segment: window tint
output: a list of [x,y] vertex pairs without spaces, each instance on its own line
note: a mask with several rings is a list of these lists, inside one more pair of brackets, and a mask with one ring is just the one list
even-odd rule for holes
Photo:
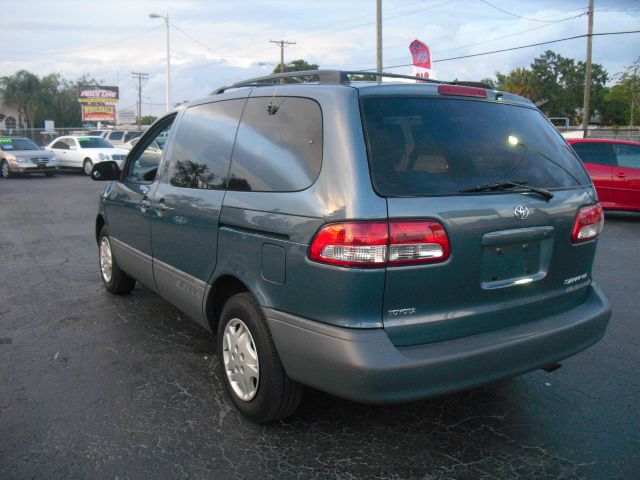
[[60,140],[53,144],[54,145],[50,148],[57,149],[68,150],[69,148],[69,147],[64,141]]
[[631,168],[640,169],[640,146],[629,145],[621,144],[616,144],[617,162],[619,167]]
[[111,132],[109,135],[109,140],[122,140],[124,135],[124,132]]
[[32,141],[32,140],[24,138],[0,138],[0,148],[4,151],[13,151],[38,150],[41,148]]
[[612,144],[606,143],[588,143],[574,143],[572,146],[583,162],[609,166],[615,165],[615,153]]
[[86,149],[97,148],[101,149],[106,148],[114,148],[112,144],[105,139],[101,137],[81,137],[77,139],[81,148]]
[[453,194],[480,185],[509,181],[522,181],[531,186],[543,188],[561,188],[589,184],[588,176],[553,126],[535,109],[482,101],[427,98],[379,97],[363,99],[364,124],[369,148],[369,157],[374,186],[382,196],[409,196]]
[[168,135],[176,115],[172,115],[156,127],[145,137],[141,138],[136,147],[140,146],[143,150],[137,152],[135,156],[129,156],[127,163],[125,177],[127,181],[136,182],[151,182],[155,179],[162,156],[163,150],[160,148],[155,140],[159,137]]
[[322,160],[322,114],[319,106],[314,100],[292,97],[270,97],[266,98],[250,98],[247,102],[238,133],[233,155],[229,189],[248,191],[295,191],[302,190],[310,186],[318,176]]
[[[210,189],[225,189],[234,139],[245,100],[230,100],[194,106],[186,110],[179,123],[171,153],[171,161],[169,175],[170,183],[175,186],[185,188]],[[157,145],[163,144],[165,138],[160,137]]]

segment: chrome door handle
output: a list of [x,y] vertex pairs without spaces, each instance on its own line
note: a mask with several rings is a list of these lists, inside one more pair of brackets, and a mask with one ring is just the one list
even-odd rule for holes
[[619,178],[626,178],[626,174],[621,172],[620,172],[615,175]]

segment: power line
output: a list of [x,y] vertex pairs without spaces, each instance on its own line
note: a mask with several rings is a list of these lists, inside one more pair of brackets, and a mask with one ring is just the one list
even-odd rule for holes
[[541,22],[546,22],[550,23],[551,21],[547,20],[530,18],[518,15],[503,9],[497,6],[492,4],[485,0],[479,0],[484,4],[497,10],[508,15],[518,18],[530,21]]
[[[587,37],[589,34],[582,34],[580,35],[554,40],[509,48],[479,53],[436,60],[432,60],[432,63],[435,63],[482,56],[527,48],[544,45],[562,42]],[[633,30],[631,31],[596,33],[592,34],[592,36],[598,36],[621,35],[627,34],[640,33],[640,30]],[[407,64],[390,66],[386,66],[385,69],[399,68],[414,65],[411,63]],[[369,68],[371,69],[361,70],[364,72],[374,70],[376,68]]]
[[137,34],[126,37],[116,41],[100,45],[82,48],[80,49],[62,52],[39,52],[37,53],[0,50],[1,53],[20,55],[35,55],[39,56],[46,55],[65,55],[98,49],[114,45],[144,35],[162,27],[157,25],[156,27],[146,30]]

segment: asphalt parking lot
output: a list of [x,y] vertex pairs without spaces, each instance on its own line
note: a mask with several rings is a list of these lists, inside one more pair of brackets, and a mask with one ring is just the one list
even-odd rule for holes
[[0,180],[0,479],[42,478],[51,479],[87,478],[124,479],[158,478],[328,479],[640,479],[640,217],[608,216],[593,274],[615,309],[606,337],[592,348],[563,362],[563,368],[550,373],[540,371],[468,392],[411,404],[381,407],[356,404],[310,390],[296,414],[287,420],[259,427],[245,419],[230,406],[216,373],[215,339],[149,290],[139,286],[129,297],[107,295],[99,280],[93,225],[98,195],[104,185],[77,174],[62,174],[52,178],[37,177]]

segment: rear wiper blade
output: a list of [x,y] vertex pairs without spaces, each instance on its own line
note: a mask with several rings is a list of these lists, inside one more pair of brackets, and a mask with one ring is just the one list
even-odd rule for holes
[[487,191],[498,191],[516,188],[518,192],[533,192],[538,194],[544,198],[547,202],[555,196],[550,191],[535,187],[527,186],[525,181],[511,181],[509,182],[505,182],[482,185],[466,189],[460,190],[460,193],[467,193]]

